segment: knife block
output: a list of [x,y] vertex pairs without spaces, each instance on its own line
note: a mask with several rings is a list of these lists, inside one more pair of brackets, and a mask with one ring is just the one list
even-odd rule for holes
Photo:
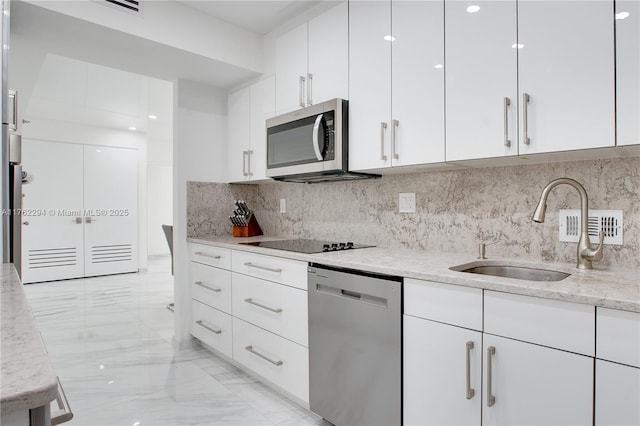
[[248,226],[233,226],[233,237],[249,237],[263,235],[263,233],[254,215],[252,215],[249,221]]

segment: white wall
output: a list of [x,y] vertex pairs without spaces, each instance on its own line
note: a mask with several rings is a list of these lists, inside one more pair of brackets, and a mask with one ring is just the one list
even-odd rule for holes
[[174,286],[175,308],[175,342],[181,346],[190,344],[191,318],[190,314],[191,296],[189,286],[188,266],[189,260],[188,255],[186,217],[187,204],[186,181],[224,182],[227,174],[227,93],[223,90],[179,79],[174,85],[174,135],[173,148],[174,174],[173,178],[174,188]]
[[[146,135],[141,133],[128,131],[121,131],[104,128],[86,126],[74,123],[37,119],[22,128],[23,139],[30,139],[90,145],[97,145],[138,149],[138,194],[147,194],[147,142]],[[144,196],[139,198],[138,205],[138,229],[139,265],[140,269],[146,269],[148,252],[147,241],[147,200]]]

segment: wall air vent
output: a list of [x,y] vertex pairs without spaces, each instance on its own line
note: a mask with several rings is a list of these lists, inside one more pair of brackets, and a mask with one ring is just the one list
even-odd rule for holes
[[143,4],[142,0],[92,0],[101,4],[123,11],[137,15],[142,16],[143,8]]
[[91,262],[95,264],[98,263],[108,263],[130,261],[133,259],[132,254],[132,248],[131,244],[124,244],[120,245],[109,245],[91,246]]
[[[588,230],[589,238],[592,243],[597,244],[600,229],[604,232],[604,244],[623,245],[623,212],[620,210],[589,210],[588,217]],[[580,210],[560,210],[559,215],[559,240],[566,242],[578,242],[580,236],[581,228],[580,224],[581,220],[581,214]]]
[[66,266],[75,266],[78,262],[77,253],[77,249],[73,247],[69,247],[67,248],[58,248],[36,249],[28,250],[27,259],[27,265],[29,269],[36,269],[57,267]]

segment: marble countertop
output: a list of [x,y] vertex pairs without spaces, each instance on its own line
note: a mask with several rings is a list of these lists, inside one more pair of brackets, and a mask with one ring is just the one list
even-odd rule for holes
[[2,264],[0,268],[0,333],[1,339],[0,358],[0,410],[2,415],[46,405],[57,397],[57,377],[53,370],[45,347],[41,337],[19,278],[12,264]]
[[[276,237],[261,236],[248,238],[218,237],[190,238],[189,241],[216,246],[309,262],[314,262],[333,266],[363,270],[380,273],[437,282],[498,291],[636,312],[640,312],[640,270],[634,269],[599,270],[596,262],[593,270],[578,270],[574,265],[536,262],[503,258],[490,258],[486,260],[477,260],[475,256],[469,254],[441,253],[404,249],[370,248],[328,253],[306,254],[239,244],[243,242],[252,242],[283,239]],[[539,268],[559,271],[572,274],[562,281],[552,282],[533,281],[490,276],[453,271],[450,267],[460,265],[478,266],[490,261],[500,261],[501,264]]]

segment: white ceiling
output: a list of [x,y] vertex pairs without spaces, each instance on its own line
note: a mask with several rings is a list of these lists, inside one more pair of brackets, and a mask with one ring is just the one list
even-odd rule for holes
[[176,0],[179,2],[222,20],[258,34],[266,34],[287,21],[322,2],[315,0],[259,0],[237,0],[233,1],[223,0]]

